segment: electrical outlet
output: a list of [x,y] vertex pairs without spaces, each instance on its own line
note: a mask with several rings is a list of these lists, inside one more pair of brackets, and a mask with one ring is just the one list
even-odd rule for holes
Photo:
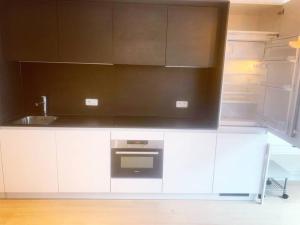
[[176,101],[176,108],[188,108],[188,101]]
[[85,98],[85,105],[88,106],[98,106],[99,102],[98,99],[87,98],[86,100]]

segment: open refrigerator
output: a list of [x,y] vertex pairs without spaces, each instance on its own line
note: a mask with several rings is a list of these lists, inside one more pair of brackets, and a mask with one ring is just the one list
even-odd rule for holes
[[229,32],[226,50],[226,55],[223,78],[220,123],[221,126],[250,126],[265,127],[276,134],[288,139],[292,137],[296,129],[299,97],[299,49],[290,47],[289,43],[298,37],[290,37],[278,38],[276,33],[262,32]]
[[[279,37],[277,33],[261,32],[243,32],[236,31],[229,32],[227,44],[223,78],[220,122],[220,126],[248,127],[261,127],[266,129],[269,133],[274,134],[283,140],[290,144],[290,148],[297,149],[300,147],[300,95],[299,91],[300,83],[300,61],[299,48],[291,47],[291,43],[298,40],[300,48],[300,39],[298,36],[286,37]],[[264,196],[265,190],[278,190],[282,191],[282,197],[287,198],[287,175],[270,159],[272,152],[270,148],[266,148],[264,167],[261,196]],[[283,180],[283,184],[279,183]],[[263,202],[263,198],[259,199]]]

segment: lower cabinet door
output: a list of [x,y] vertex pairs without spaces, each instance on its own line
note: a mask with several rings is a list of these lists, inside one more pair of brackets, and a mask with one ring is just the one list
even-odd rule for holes
[[214,182],[214,193],[222,193],[235,194],[233,193],[242,194],[254,194],[259,193],[261,183],[264,161],[264,156],[267,145],[267,139],[266,134],[249,134],[227,133],[220,133],[217,138],[217,145],[215,169]]
[[3,166],[5,190],[7,192],[16,193],[20,192],[25,193],[39,193],[58,192],[57,173],[55,134],[52,130],[33,128],[27,129],[23,129],[12,129],[2,130],[1,135],[1,146]]
[[86,129],[70,130],[66,129],[57,131],[56,134],[58,157],[58,170],[59,190],[60,192],[87,193],[91,193],[110,192],[110,131],[101,131],[94,129]]
[[[1,148],[0,150],[0,193],[3,193],[4,193],[4,182],[3,178],[4,180],[3,174],[2,159]],[[0,194],[0,198],[1,198],[1,194]]]
[[125,193],[123,194],[130,193],[139,193],[148,194],[161,193],[162,189],[162,180],[160,179],[120,179],[116,178],[118,179],[111,179],[111,192],[114,193]]
[[165,132],[164,162],[163,189],[163,193],[212,193],[215,154],[216,140],[216,133],[188,132]]

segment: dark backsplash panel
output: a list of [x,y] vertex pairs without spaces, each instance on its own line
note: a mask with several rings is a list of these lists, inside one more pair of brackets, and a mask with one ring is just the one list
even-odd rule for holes
[[[172,68],[145,66],[109,66],[91,65],[32,63],[21,63],[21,69],[23,78],[24,100],[25,109],[28,114],[36,114],[41,113],[40,109],[34,107],[34,103],[39,100],[39,96],[44,95],[48,96],[49,102],[49,114],[56,115],[77,115],[100,116],[142,116],[178,118],[207,118],[211,115],[216,114],[210,111],[216,103],[211,102],[210,92],[214,90],[211,86],[213,69],[181,68]],[[89,107],[85,106],[85,98],[98,98],[100,103],[100,107]],[[185,100],[189,101],[189,109],[176,109],[175,104],[176,100]]]
[[18,117],[23,114],[22,88],[22,81],[21,76],[19,73],[19,63],[15,62],[9,62],[4,59],[2,51],[1,32],[0,35],[0,123],[17,118]]

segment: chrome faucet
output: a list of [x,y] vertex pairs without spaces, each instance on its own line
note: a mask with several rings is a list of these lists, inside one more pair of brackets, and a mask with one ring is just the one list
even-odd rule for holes
[[41,102],[39,102],[35,103],[35,106],[38,107],[39,105],[43,105],[43,113],[46,118],[47,114],[47,96],[41,96],[41,100],[42,98]]

